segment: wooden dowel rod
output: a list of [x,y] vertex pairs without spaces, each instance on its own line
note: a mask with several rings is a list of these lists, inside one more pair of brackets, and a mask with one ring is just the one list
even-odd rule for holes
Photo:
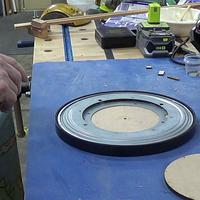
[[179,21],[182,21],[187,12],[190,10],[191,6],[187,6],[187,7],[183,13],[182,14],[180,18],[179,17]]
[[[72,17],[69,17],[56,19],[44,20],[48,23],[47,24],[51,25],[66,24],[70,24],[76,21],[81,20],[90,20],[101,19],[105,19],[116,16],[124,16],[131,15],[140,14],[148,12],[148,9],[143,9],[139,10],[135,10],[123,12],[107,13],[100,14],[88,15]],[[166,7],[189,7],[187,6],[193,7],[200,6],[200,3],[191,3],[187,4],[181,5],[169,6]],[[26,22],[28,23],[23,23],[15,24],[14,27],[17,28],[27,28],[31,27],[31,22]]]
[[29,28],[31,26],[31,22],[25,22],[27,23],[22,23],[14,24],[14,28],[17,28],[15,29],[20,28]]
[[124,12],[107,13],[101,14],[97,14],[81,16],[71,17],[67,18],[53,19],[47,21],[48,24],[61,24],[66,23],[68,24],[73,22],[77,20],[87,20],[104,19],[109,18],[115,16],[124,16],[129,15],[140,14],[148,12],[148,9],[144,9],[140,10],[136,10]]
[[[80,16],[70,17],[55,19],[45,20],[49,25],[64,24],[69,24],[79,20],[87,20],[104,19],[109,18],[115,16],[122,16],[138,14],[146,13],[149,10],[147,9],[143,9],[141,10],[137,10],[124,12],[108,13],[98,14],[88,15]],[[15,24],[14,26],[16,28],[29,28],[31,26],[31,22],[28,22],[26,23]]]

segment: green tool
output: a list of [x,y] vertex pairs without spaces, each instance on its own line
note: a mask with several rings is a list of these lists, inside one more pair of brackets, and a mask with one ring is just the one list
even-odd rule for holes
[[171,55],[173,48],[175,44],[175,37],[171,32],[169,27],[167,23],[161,22],[160,21],[160,5],[156,2],[149,4],[148,16],[148,20],[143,22],[139,23],[137,27],[137,31],[136,40],[137,46],[145,57],[163,57]]
[[158,24],[151,24],[146,21],[142,22],[143,23],[138,24],[137,31],[136,40],[137,46],[145,57],[162,57],[169,56],[172,52],[173,48],[175,44],[175,37],[171,32],[168,25],[166,23],[162,22]]
[[160,22],[160,9],[161,7],[159,3],[155,2],[150,4],[149,3],[148,18],[148,23],[153,24],[161,23]]

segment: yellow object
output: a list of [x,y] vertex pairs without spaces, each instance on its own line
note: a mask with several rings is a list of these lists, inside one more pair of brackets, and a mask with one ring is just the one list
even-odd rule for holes
[[[68,4],[62,3],[57,3],[59,4],[54,4],[49,7],[42,13],[41,18],[42,20],[46,20],[53,19],[69,17],[82,16],[84,15],[84,11],[83,13],[79,8],[76,8]],[[91,21],[86,19],[81,19],[81,20],[74,21],[72,25],[75,26],[79,26],[87,24]]]
[[152,24],[156,24],[160,23],[160,12],[161,6],[156,2],[149,4],[148,15],[148,23]]
[[113,10],[107,7],[105,4],[106,1],[104,0],[98,0],[100,1],[96,1],[96,5],[98,5],[100,10],[104,11],[105,12],[113,12]]
[[107,12],[113,12],[113,10],[104,5],[102,5],[98,8],[100,8],[100,10]]

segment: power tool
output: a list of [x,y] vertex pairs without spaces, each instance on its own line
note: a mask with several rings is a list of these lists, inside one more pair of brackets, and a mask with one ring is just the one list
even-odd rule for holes
[[148,20],[142,22],[138,24],[137,29],[136,42],[137,46],[145,57],[163,57],[168,56],[172,53],[174,45],[175,45],[175,37],[173,33],[171,32],[169,26],[166,24],[168,23],[160,22],[160,6],[158,3],[154,2],[155,3],[149,4],[148,16]]

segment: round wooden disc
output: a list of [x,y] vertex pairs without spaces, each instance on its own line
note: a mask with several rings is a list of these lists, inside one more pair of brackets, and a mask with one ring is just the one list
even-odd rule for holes
[[200,154],[194,154],[192,155],[186,156],[178,159],[174,161],[166,168],[165,173],[165,178],[166,182],[171,189],[181,195],[190,199],[200,200]]
[[132,132],[141,131],[152,128],[154,126],[159,122],[159,117],[157,114],[150,110],[141,107],[125,106],[114,106],[116,107],[111,107],[103,109],[95,113],[92,117],[92,121],[95,125],[97,127],[108,131],[117,132]]

